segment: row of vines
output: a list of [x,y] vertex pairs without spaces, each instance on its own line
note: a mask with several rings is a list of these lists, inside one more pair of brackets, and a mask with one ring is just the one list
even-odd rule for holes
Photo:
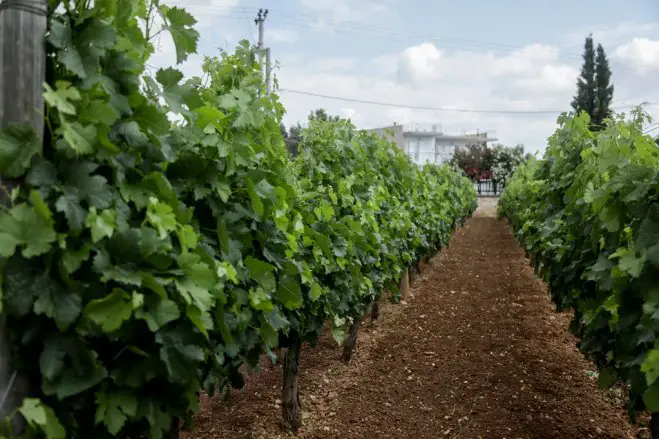
[[[659,414],[659,149],[652,138],[641,131],[649,118],[640,108],[627,115],[615,115],[604,130],[594,133],[589,130],[589,119],[586,114],[560,116],[558,130],[551,136],[544,160],[533,160],[518,169],[504,191],[498,212],[509,219],[519,240],[530,256],[537,271],[549,285],[552,298],[559,309],[573,309],[574,315],[571,330],[580,338],[579,347],[599,367],[599,385],[606,388],[620,382],[628,391],[628,408],[633,420],[641,410]],[[659,437],[659,418],[652,415],[653,437]]]
[[[49,0],[47,81],[44,85],[46,131],[42,140],[27,128],[14,125],[0,134],[0,173],[21,183],[14,189],[4,188],[10,203],[0,214],[2,309],[11,337],[12,359],[31,394],[13,416],[26,419],[26,437],[67,438],[161,438],[176,432],[179,420],[197,411],[199,394],[242,387],[244,370],[255,370],[264,354],[273,360],[284,347],[283,418],[294,431],[300,424],[297,377],[301,343],[315,342],[326,327],[340,343],[349,329],[353,344],[361,319],[387,290],[398,299],[397,284],[405,271],[446,245],[455,227],[476,209],[476,195],[470,182],[450,169],[428,166],[420,170],[395,146],[344,121],[315,121],[304,131],[297,158],[288,156],[279,128],[284,110],[276,94],[266,94],[254,50],[245,41],[233,52],[204,60],[202,77],[187,79],[175,68],[145,71],[155,36],[172,35],[179,64],[197,49],[195,19],[182,9],[144,0]],[[7,421],[0,433],[5,438],[18,434]],[[344,359],[349,361],[352,345],[348,345]]]

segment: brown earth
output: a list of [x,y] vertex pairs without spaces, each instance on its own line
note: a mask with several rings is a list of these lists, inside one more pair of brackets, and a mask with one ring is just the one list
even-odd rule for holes
[[[342,350],[326,335],[316,348],[304,347],[301,358],[301,396],[304,424],[297,435],[301,438],[333,438],[350,439],[373,438],[547,438],[568,439],[591,438],[634,438],[635,430],[622,411],[595,383],[588,373],[594,369],[575,347],[575,339],[566,331],[570,316],[556,313],[547,296],[545,284],[535,279],[528,263],[505,223],[480,212],[457,232],[448,248],[428,266],[414,283],[410,295],[400,305],[383,304],[377,328],[364,321],[353,362],[348,367],[338,362]],[[233,393],[231,403],[204,398],[194,432],[182,434],[188,438],[281,438],[289,436],[279,426],[281,387],[281,367],[264,364],[264,371],[248,376],[246,387]]]

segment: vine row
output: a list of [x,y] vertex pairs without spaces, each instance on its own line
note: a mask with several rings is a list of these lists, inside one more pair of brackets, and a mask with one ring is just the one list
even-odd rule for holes
[[[571,329],[580,339],[579,348],[599,367],[599,385],[606,388],[621,382],[628,390],[628,410],[634,419],[639,411],[659,412],[659,337],[659,187],[659,149],[651,137],[643,134],[643,126],[650,119],[640,108],[627,115],[614,115],[604,130],[594,133],[590,131],[588,114],[562,115],[559,119],[559,128],[550,138],[544,159],[532,161],[518,169],[504,191],[498,213],[508,218],[518,238],[531,258],[536,270],[549,285],[552,298],[559,309],[572,309],[574,313]],[[653,437],[659,437],[657,418],[653,414]]]
[[[0,247],[2,282],[2,313],[7,320],[15,368],[31,384],[30,395],[14,413],[26,420],[25,437],[68,438],[161,438],[177,430],[179,420],[198,410],[198,395],[243,386],[242,365],[254,370],[264,354],[275,360],[277,348],[285,348],[284,419],[294,431],[300,423],[297,375],[301,343],[316,341],[326,325],[341,343],[348,327],[355,336],[359,320],[386,290],[397,299],[397,283],[406,269],[445,246],[453,230],[476,209],[474,185],[449,168],[417,167],[393,144],[356,128],[346,121],[314,121],[305,131],[295,160],[288,155],[279,129],[284,110],[276,93],[266,95],[255,50],[243,41],[234,52],[204,59],[203,76],[187,79],[174,67],[147,74],[145,66],[154,49],[152,39],[166,30],[173,39],[179,64],[196,51],[198,37],[194,18],[181,8],[162,5],[156,0],[79,1],[53,0],[49,2],[47,45],[48,73],[44,86],[46,134],[42,137],[22,126],[12,126],[0,134],[0,174],[23,182],[8,194],[11,203],[0,214]],[[19,434],[6,421],[0,433],[6,438]]]

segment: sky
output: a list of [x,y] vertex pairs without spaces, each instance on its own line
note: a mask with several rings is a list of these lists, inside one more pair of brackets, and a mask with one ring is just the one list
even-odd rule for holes
[[[169,4],[183,7],[198,19],[197,28],[201,35],[198,53],[179,67],[186,76],[200,75],[203,56],[217,56],[219,48],[230,50],[243,38],[255,43],[259,32],[254,22],[259,7],[270,10],[264,25],[264,44],[271,49],[281,99],[287,110],[284,121],[287,126],[305,121],[310,111],[322,107],[330,113],[349,117],[361,129],[416,122],[437,124],[447,133],[489,131],[504,145],[524,144],[526,152],[544,152],[546,140],[556,128],[556,117],[563,111],[569,111],[581,65],[585,37],[591,32],[596,44],[602,44],[610,60],[614,93],[613,108],[627,113],[631,106],[648,101],[647,112],[659,120],[659,0],[649,0],[599,0],[261,0],[165,0]],[[175,65],[174,48],[168,37],[163,37],[149,65],[157,67]]]

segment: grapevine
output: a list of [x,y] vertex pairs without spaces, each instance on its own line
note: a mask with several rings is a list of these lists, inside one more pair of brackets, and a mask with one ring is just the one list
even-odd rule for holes
[[[276,360],[276,348],[287,348],[287,363],[298,361],[301,342],[315,342],[327,323],[338,342],[343,340],[347,326],[359,320],[385,289],[391,290],[406,267],[444,247],[454,228],[475,209],[475,193],[471,183],[448,168],[417,168],[391,143],[357,130],[342,120],[313,125],[303,133],[302,155],[293,161],[288,155],[279,129],[284,109],[275,93],[266,95],[254,49],[244,41],[232,52],[204,60],[203,77],[187,79],[174,67],[147,74],[146,63],[154,50],[151,40],[155,20],[172,36],[179,64],[196,51],[195,19],[181,8],[134,0],[83,2],[50,1],[47,38],[48,74],[44,88],[46,132],[42,141],[27,128],[14,125],[0,134],[0,173],[24,182],[9,194],[11,204],[0,213],[2,311],[10,329],[14,365],[35,386],[14,415],[26,418],[26,437],[69,438],[162,437],[177,429],[178,420],[198,410],[198,394],[243,386],[242,365],[256,369],[262,354]],[[300,413],[284,412],[294,430]],[[14,437],[9,421],[4,423],[2,436]],[[297,384],[290,395],[297,400]]]
[[[509,219],[517,236],[530,256],[537,271],[549,285],[552,297],[559,309],[574,309],[574,316],[571,329],[580,338],[579,347],[599,367],[599,384],[605,388],[621,381],[629,390],[628,410],[634,418],[639,409],[659,413],[658,352],[656,342],[659,298],[656,273],[659,262],[659,150],[651,137],[643,134],[642,127],[649,117],[638,108],[628,116],[615,115],[602,132],[590,132],[588,115],[563,115],[559,120],[559,129],[550,137],[545,159],[531,161],[517,170],[501,199],[499,213]],[[653,438],[659,434],[655,426]]]

